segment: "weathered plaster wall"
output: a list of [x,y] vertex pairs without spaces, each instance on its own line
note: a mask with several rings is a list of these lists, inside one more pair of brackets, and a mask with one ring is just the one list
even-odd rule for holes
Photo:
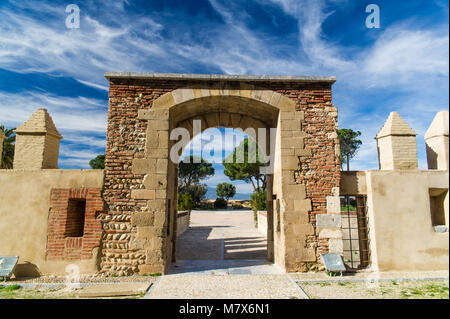
[[[449,266],[449,231],[442,233],[436,232],[432,226],[430,208],[429,189],[434,188],[449,189],[449,176],[448,171],[426,171],[412,170],[410,171],[384,171],[342,172],[341,177],[341,195],[350,195],[363,194],[367,195],[367,200],[371,257],[372,269],[381,271],[404,270],[446,270]],[[446,225],[448,230],[448,222],[449,202],[448,191],[444,202]]]
[[177,236],[179,236],[183,233],[189,228],[190,222],[190,213],[186,211],[181,212],[181,211],[177,213]]
[[39,273],[44,274],[65,274],[65,267],[69,264],[79,265],[81,273],[97,273],[95,251],[92,259],[77,261],[47,261],[46,256],[48,221],[50,202],[50,193],[52,188],[102,188],[103,182],[103,170],[50,170],[0,170],[0,256],[19,256],[19,264],[15,275],[31,275]]
[[268,228],[267,221],[267,212],[265,211],[259,211],[258,210],[257,215],[258,231],[266,236]]

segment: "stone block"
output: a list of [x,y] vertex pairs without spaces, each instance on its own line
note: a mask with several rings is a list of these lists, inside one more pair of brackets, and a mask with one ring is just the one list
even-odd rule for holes
[[131,198],[136,199],[155,199],[155,190],[139,189],[135,189],[137,190],[131,190]]
[[301,127],[300,120],[296,119],[291,119],[293,120],[282,120],[281,123],[281,130],[284,131],[296,131],[300,130]]
[[282,169],[285,170],[298,170],[299,168],[299,160],[297,156],[282,156],[282,164],[283,162]]
[[311,200],[309,199],[302,199],[300,200],[294,200],[294,210],[296,211],[300,211],[302,212],[307,211],[307,212],[311,211]]
[[152,106],[153,109],[167,109],[175,104],[175,101],[172,94],[168,93],[161,96],[155,100],[153,101]]
[[306,248],[303,248],[298,250],[298,255],[297,253],[296,259],[303,262],[315,262],[316,260],[316,256],[315,249],[310,247]]
[[155,190],[162,189],[166,189],[167,185],[167,175],[163,174],[149,174],[145,176],[143,183],[146,189],[157,189]]
[[164,227],[164,226],[166,222],[166,211],[155,211],[154,214],[155,218],[154,219],[154,223],[155,227]]
[[275,106],[278,108],[282,111],[295,111],[295,102],[284,96],[281,96],[277,105]]
[[299,119],[301,121],[305,120],[304,119],[304,111],[295,111],[295,119]]
[[311,151],[310,149],[302,148],[304,149],[297,148],[296,150],[295,148],[295,153],[293,153],[297,156],[304,157],[311,157],[312,155]]
[[280,117],[283,123],[283,120],[291,120],[295,118],[295,112],[287,112],[281,111],[280,113]]
[[153,200],[149,200],[147,203],[147,208],[152,211],[165,211],[167,207],[166,208],[167,204],[166,200],[160,199],[157,199]]
[[139,273],[144,274],[164,273],[164,266],[162,263],[161,265],[157,264],[150,265],[146,264],[138,265]]
[[329,238],[329,243],[328,250],[329,248],[329,253],[332,253],[343,254],[343,243],[342,239],[335,239],[331,238],[330,240]]
[[293,185],[283,185],[283,196],[287,199],[304,199],[306,196],[306,192],[305,185],[303,184],[295,184]]
[[159,159],[157,160],[156,173],[160,174],[165,173],[167,172],[168,160],[169,159]]
[[293,225],[293,229],[295,234],[298,235],[306,236],[307,235],[314,235],[314,229],[312,225],[308,223],[299,223]]
[[191,99],[194,99],[195,97],[194,93],[192,89],[177,89],[171,92],[171,93],[173,97],[175,104],[181,103]]
[[294,137],[290,137],[284,138],[281,140],[281,148],[293,148],[304,149],[304,139],[303,137],[295,136]]
[[[298,223],[299,224],[307,224],[309,221],[309,217],[307,212],[296,211],[290,210],[285,210],[283,216],[285,225],[286,224],[293,225]],[[289,205],[285,205],[284,207],[289,207]]]
[[341,222],[342,220],[340,215],[316,214],[316,224],[317,228],[340,228],[341,226]]
[[149,212],[137,212],[133,214],[131,218],[131,222],[132,226],[153,226],[154,218],[154,217],[153,213]]
[[157,132],[158,142],[157,144],[159,148],[166,149],[168,148],[169,134],[167,130],[162,130],[164,131],[159,131]]
[[328,238],[341,239],[342,237],[342,231],[339,229],[330,229],[324,228],[326,229],[321,229],[319,233],[319,238]]
[[164,189],[160,189],[162,190],[156,190],[156,198],[159,199],[165,199],[167,196],[167,191]]
[[169,121],[167,120],[148,120],[148,128],[152,130],[169,130]]
[[144,158],[141,158],[137,159],[133,159],[132,164],[132,173],[135,174],[141,174],[154,173],[156,170],[156,159]]
[[327,205],[327,213],[330,214],[340,214],[340,197],[338,196],[328,196],[326,197]]
[[138,113],[138,118],[142,120],[146,120],[163,119],[168,119],[169,117],[169,111],[166,109],[146,109],[144,110],[139,110]]
[[155,148],[156,145],[149,145],[147,142],[146,153],[146,157],[149,158],[168,158],[168,149],[166,148]]

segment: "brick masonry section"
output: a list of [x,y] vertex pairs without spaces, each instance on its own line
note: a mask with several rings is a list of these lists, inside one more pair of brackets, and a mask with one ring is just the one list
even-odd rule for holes
[[51,189],[50,209],[48,223],[47,260],[74,260],[89,259],[93,258],[92,249],[100,245],[103,230],[101,222],[97,217],[100,212],[104,210],[103,201],[101,197],[101,189],[95,188],[83,188],[79,189],[65,188]]
[[[167,202],[151,192],[145,192],[145,174],[137,170],[133,171],[137,161],[146,157],[147,127],[152,120],[142,120],[153,107],[153,101],[166,93],[182,88],[210,89],[218,83],[213,81],[110,78],[105,176],[103,197],[108,208],[104,216],[106,237],[102,244],[102,252],[101,265],[102,271],[123,275],[137,272],[153,258],[160,259],[165,257],[158,254],[150,256],[147,250],[151,246],[158,246],[160,242],[136,243],[135,239],[140,236],[139,232],[155,233],[155,238],[162,236],[155,227],[158,216],[145,212],[149,210],[157,211],[166,209]],[[306,83],[266,81],[249,81],[244,84],[255,90],[270,90],[278,93],[295,102],[296,111],[302,112],[301,130],[307,134],[304,139],[305,148],[310,150],[311,154],[298,154],[298,168],[295,172],[295,183],[305,185],[306,198],[311,200],[311,208],[306,222],[312,226],[314,231],[305,240],[299,241],[315,252],[316,258],[309,257],[310,262],[297,262],[287,265],[288,271],[300,271],[318,268],[320,261],[320,253],[328,252],[329,238],[319,238],[316,226],[316,215],[327,214],[327,197],[334,196],[333,190],[339,187],[340,172],[339,149],[337,134],[337,109],[332,105],[331,94],[331,83],[323,82]],[[146,226],[133,225],[132,217],[137,214],[149,214]],[[242,87],[243,83],[229,82],[230,87],[234,84]],[[152,181],[157,181],[160,175],[156,174]],[[147,272],[159,270],[148,267]],[[167,179],[158,184],[164,187]]]

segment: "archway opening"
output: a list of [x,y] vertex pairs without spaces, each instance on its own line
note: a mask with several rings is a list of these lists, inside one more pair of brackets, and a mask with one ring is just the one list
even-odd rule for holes
[[[181,129],[188,133],[188,138],[177,138],[183,134],[178,132],[169,138],[169,150],[178,149],[178,161],[169,161],[168,175],[172,177],[168,182],[170,208],[169,227],[171,262],[177,262],[172,268],[179,266],[186,260],[222,260],[222,266],[218,263],[209,263],[208,268],[221,267],[241,261],[240,265],[271,264],[274,258],[272,199],[273,172],[268,169],[273,163],[273,156],[274,146],[278,121],[279,110],[271,105],[249,98],[238,96],[211,96],[189,100],[170,107],[169,128],[171,132]],[[190,227],[185,231],[186,217],[183,206],[180,210],[178,206],[181,195],[180,189],[186,185],[180,185],[178,162],[190,155],[196,155],[200,158],[206,155],[206,160],[211,160],[219,171],[206,185],[207,196],[200,201],[195,200],[194,208],[189,215]],[[238,162],[242,160],[237,149],[246,138],[248,144],[244,146],[244,162],[262,161],[260,179],[248,179],[242,182],[242,176],[234,176],[233,180],[222,174],[227,170],[223,165],[223,161],[235,153],[231,161]],[[228,202],[226,208],[219,209],[215,188],[219,180],[223,183],[228,183],[239,190],[246,188],[246,197],[239,200]],[[253,201],[260,201],[264,195],[264,207],[252,206],[250,195],[256,193]],[[197,262],[197,265],[208,265],[208,263]],[[250,154],[256,150],[258,154]]]
[[258,138],[255,132],[259,128],[252,128],[244,131],[229,127],[215,127],[209,128],[194,136],[181,152],[180,162],[177,166],[177,211],[173,213],[174,233],[172,250],[172,270],[176,272],[205,271],[216,271],[225,269],[229,272],[236,273],[250,272],[249,267],[267,265],[273,260],[272,251],[272,241],[268,241],[268,237],[273,239],[272,228],[267,221],[270,210],[267,196],[271,176],[258,168],[267,166],[268,156],[258,143]]

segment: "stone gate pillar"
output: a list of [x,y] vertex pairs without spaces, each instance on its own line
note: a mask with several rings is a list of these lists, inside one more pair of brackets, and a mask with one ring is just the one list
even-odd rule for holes
[[171,205],[176,205],[169,194],[172,193],[168,189],[168,170],[169,114],[169,110],[150,110],[139,110],[138,115],[138,119],[147,121],[146,140],[145,149],[143,158],[137,158],[133,159],[131,169],[133,174],[143,174],[144,176],[142,188],[131,190],[131,198],[141,200],[147,200],[147,206],[141,208],[142,211],[133,215],[131,220],[133,226],[137,226],[137,233],[135,241],[131,243],[131,249],[136,248],[145,249],[145,263],[139,266],[139,272],[146,273],[164,272],[171,256],[170,245],[168,245],[170,225],[170,217]]

